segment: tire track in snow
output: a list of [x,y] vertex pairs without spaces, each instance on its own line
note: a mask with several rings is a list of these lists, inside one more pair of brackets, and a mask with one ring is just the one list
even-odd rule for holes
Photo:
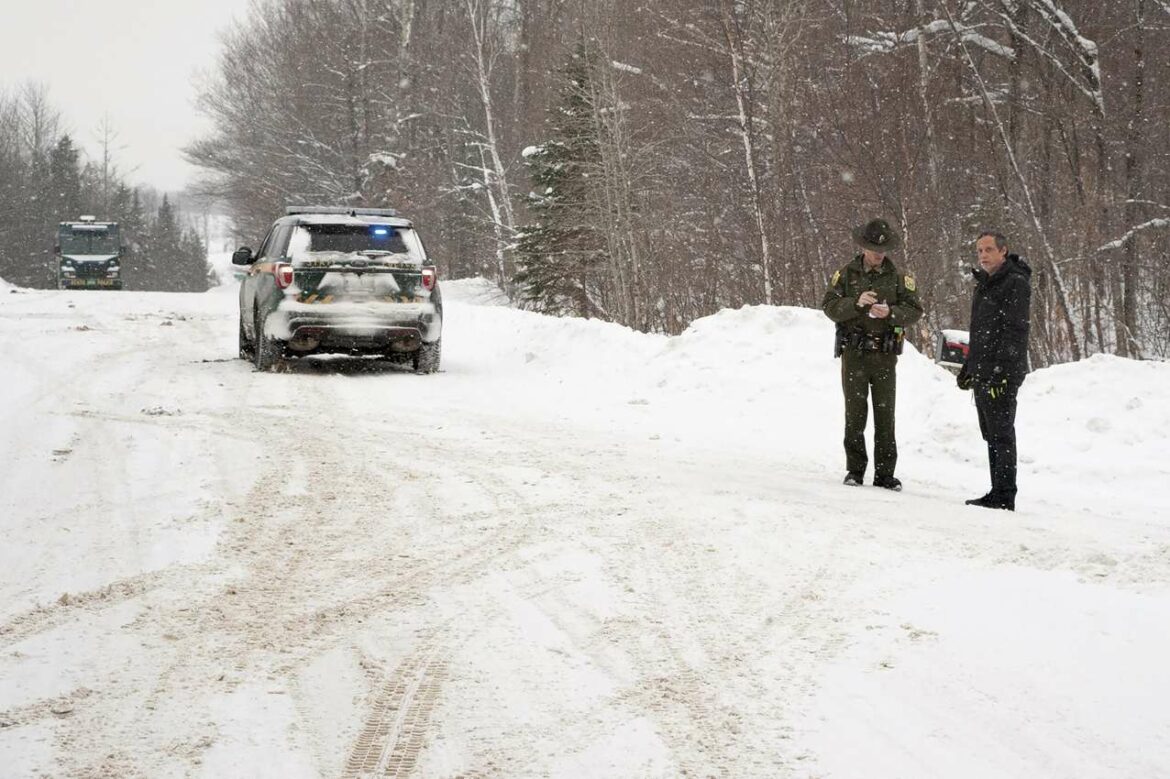
[[450,671],[449,653],[432,632],[389,677],[381,681],[370,705],[371,711],[346,762],[343,779],[369,779],[373,777],[407,777],[413,772],[428,735],[428,726],[437,702],[441,688]]
[[[631,665],[637,678],[623,683],[613,703],[629,710],[629,717],[650,720],[682,776],[764,775],[783,771],[791,756],[782,754],[782,741],[791,730],[789,705],[814,685],[816,672],[844,638],[830,614],[842,604],[824,599],[826,590],[841,590],[844,580],[827,585],[836,548],[851,525],[849,521],[814,544],[790,550],[778,563],[790,594],[782,603],[764,603],[757,594],[763,588],[729,561],[714,555],[702,537],[717,538],[740,523],[737,517],[722,517],[711,526],[703,507],[719,489],[706,493],[703,462],[697,473],[689,463],[658,463],[650,473],[635,465],[616,483],[597,473],[603,483],[581,486],[589,500],[575,509],[576,516],[589,515],[586,543],[592,554],[603,561],[607,579],[622,596],[618,612],[602,619],[585,604],[556,593],[539,608],[595,666],[618,680],[628,680]],[[784,687],[793,691],[778,701],[766,700],[776,689],[750,679],[752,664],[765,668],[777,661],[769,653],[783,654]],[[746,468],[736,494],[753,496],[766,481]],[[674,472],[678,485],[658,484],[647,491],[644,477]],[[760,625],[768,611],[778,612],[779,625]],[[768,733],[755,733],[761,723],[769,724]]]
[[0,624],[0,650],[9,647],[35,635],[51,630],[75,618],[78,611],[95,612],[106,609],[146,594],[181,572],[188,574],[198,570],[199,566],[182,566],[161,571],[150,572],[116,581],[93,590],[77,593],[65,593],[53,603],[34,607]]
[[0,712],[0,728],[17,727],[52,717],[68,717],[80,703],[94,695],[94,691],[88,688],[82,687],[70,692]]
[[[221,534],[213,564],[197,570],[169,570],[195,580],[172,582],[184,598],[146,611],[128,627],[144,636],[164,637],[163,655],[141,707],[146,717],[163,719],[189,699],[175,690],[207,690],[208,680],[221,679],[218,689],[230,692],[240,681],[259,678],[290,680],[317,655],[347,641],[346,634],[371,617],[425,605],[429,590],[469,584],[488,571],[500,571],[536,530],[534,520],[559,507],[528,503],[488,466],[473,465],[470,477],[489,496],[490,510],[449,513],[434,519],[462,531],[452,538],[442,533],[401,563],[390,552],[406,549],[384,522],[402,507],[394,505],[396,485],[379,469],[355,463],[353,448],[362,444],[342,431],[336,438],[296,440],[281,460],[258,461],[258,477],[242,505],[251,509],[237,512]],[[417,756],[439,682],[424,681],[412,737],[385,747],[400,767]],[[68,731],[89,730],[68,738],[74,755],[98,754],[102,717],[97,714],[69,725]],[[285,477],[298,468],[306,474],[329,473],[327,484],[289,493]],[[432,514],[438,482],[429,476],[420,481],[426,488],[417,508],[420,519]],[[419,467],[439,473],[456,451],[431,453]],[[448,660],[433,660],[420,667],[427,681],[445,678]],[[110,690],[109,707],[133,693],[112,680],[100,687]],[[262,434],[266,420],[262,415],[246,425]],[[481,523],[501,517],[507,520],[481,531]],[[393,680],[375,686],[384,693]],[[318,755],[318,764],[329,764],[328,756]]]

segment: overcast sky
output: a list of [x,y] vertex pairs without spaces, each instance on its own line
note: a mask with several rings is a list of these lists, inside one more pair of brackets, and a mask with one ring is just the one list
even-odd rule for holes
[[206,120],[198,116],[194,104],[201,75],[213,72],[219,49],[219,34],[234,17],[244,19],[250,0],[0,0],[5,35],[0,50],[0,89],[11,92],[30,79],[48,86],[50,102],[61,111],[65,126],[91,155],[97,156],[97,129],[105,115],[118,134],[117,160],[130,182],[168,190],[181,189],[195,171],[182,160],[180,148],[209,128]]

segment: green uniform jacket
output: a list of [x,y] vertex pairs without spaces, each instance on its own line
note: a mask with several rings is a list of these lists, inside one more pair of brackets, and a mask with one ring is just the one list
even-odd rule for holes
[[[882,335],[894,327],[905,327],[917,321],[924,313],[917,296],[915,283],[912,277],[900,275],[892,261],[887,257],[876,271],[864,270],[862,255],[857,255],[852,262],[834,274],[822,302],[822,311],[835,322],[874,335]],[[867,290],[874,290],[878,302],[889,303],[890,316],[882,320],[868,316],[869,306],[860,308],[856,305],[858,297]]]

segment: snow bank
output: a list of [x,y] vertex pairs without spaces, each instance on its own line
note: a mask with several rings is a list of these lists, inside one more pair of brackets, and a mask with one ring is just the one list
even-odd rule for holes
[[[750,452],[791,455],[805,469],[844,472],[839,362],[832,357],[833,324],[817,310],[786,307],[751,306],[699,319],[678,337],[642,334],[616,325],[577,319],[560,319],[500,307],[497,297],[490,308],[473,304],[485,289],[483,280],[446,284],[449,293],[446,370],[482,373],[484,392],[514,397],[512,383],[519,375],[527,384],[550,384],[545,405],[572,417],[576,408],[601,412],[608,423],[641,429],[644,433]],[[1151,510],[1150,486],[1170,480],[1170,364],[1100,356],[1032,373],[1021,389],[1017,424],[1020,459],[1021,509],[1035,501],[1062,502],[1084,512],[1122,513]],[[910,491],[940,491],[953,500],[980,495],[988,488],[986,448],[980,436],[971,393],[958,390],[952,374],[908,344],[899,362],[898,414],[899,472]]]
[[440,280],[443,295],[445,300],[482,306],[510,306],[511,304],[507,296],[494,282],[482,277],[453,280]]

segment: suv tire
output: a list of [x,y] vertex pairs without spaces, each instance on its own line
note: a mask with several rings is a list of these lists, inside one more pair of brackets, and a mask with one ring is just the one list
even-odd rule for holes
[[247,341],[243,320],[242,311],[239,318],[239,334],[238,338],[239,350],[238,358],[248,361],[254,361],[254,346]]
[[414,359],[414,364],[415,372],[421,374],[428,374],[438,372],[441,358],[441,338],[431,343],[424,343],[415,354]]
[[254,332],[256,337],[253,346],[255,369],[260,372],[269,371],[273,369],[280,356],[280,351],[277,341],[266,334],[264,328],[266,316],[262,318],[257,312]]

